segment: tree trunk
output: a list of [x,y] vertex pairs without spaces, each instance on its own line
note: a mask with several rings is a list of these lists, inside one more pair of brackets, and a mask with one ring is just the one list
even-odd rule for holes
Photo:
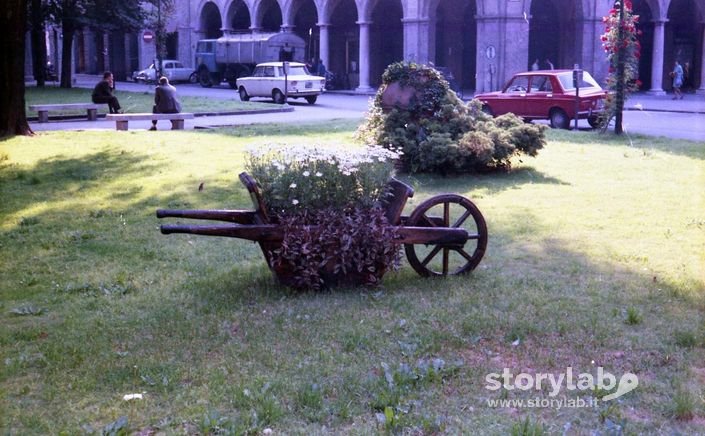
[[62,56],[61,75],[60,88],[72,88],[72,57],[73,39],[75,31],[75,26],[72,18],[66,16],[62,21],[62,31],[63,35],[62,46]]
[[29,135],[33,134],[27,122],[25,110],[25,89],[24,80],[25,42],[27,6],[26,0],[5,0],[2,13],[0,15],[0,27],[4,31],[0,33],[0,50],[3,54],[0,58],[0,137],[10,135]]
[[43,87],[47,79],[46,75],[47,57],[46,41],[44,21],[44,15],[42,12],[42,0],[31,0],[31,31],[33,70],[34,77],[37,87]]
[[624,89],[625,69],[626,51],[624,44],[626,38],[624,30],[624,9],[623,0],[619,4],[619,10],[618,49],[618,58],[616,80],[616,103],[615,126],[615,134],[620,135],[623,133],[623,115],[625,91]]

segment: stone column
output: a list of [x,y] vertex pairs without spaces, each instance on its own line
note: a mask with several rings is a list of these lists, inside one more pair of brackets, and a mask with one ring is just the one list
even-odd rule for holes
[[369,84],[370,72],[370,40],[370,22],[358,21],[359,29],[359,85],[356,91],[362,93],[373,91]]
[[652,81],[651,88],[647,93],[654,95],[665,95],[665,91],[663,89],[663,78],[664,56],[665,54],[664,49],[665,27],[666,20],[654,20],[654,39],[652,57]]
[[192,43],[193,28],[185,26],[180,26],[177,28],[178,34],[178,54],[177,58],[186,66],[193,66],[194,58],[194,47]]
[[701,23],[704,27],[703,31],[702,51],[701,56],[700,82],[700,85],[696,92],[698,94],[705,94],[705,20]]
[[404,33],[404,49],[403,58],[410,61],[427,64],[431,58],[430,48],[433,41],[429,38],[433,35],[429,32],[430,23],[428,18],[402,18]]
[[319,23],[319,44],[320,58],[326,67],[330,67],[329,58],[329,30],[330,24],[324,23]]

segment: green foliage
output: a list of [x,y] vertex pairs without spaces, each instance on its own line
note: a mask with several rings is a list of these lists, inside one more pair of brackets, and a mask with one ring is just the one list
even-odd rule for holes
[[[401,159],[405,170],[412,172],[433,172],[442,174],[495,169],[507,169],[511,167],[511,158],[523,153],[534,157],[545,144],[544,132],[545,126],[527,124],[514,115],[508,114],[495,119],[482,112],[480,103],[475,100],[465,105],[450,88],[448,84],[436,70],[428,66],[411,63],[396,63],[389,66],[382,77],[383,82],[368,112],[367,117],[356,133],[357,138],[367,144],[378,144],[403,150]],[[407,105],[385,103],[385,93],[394,82],[406,90],[413,89]]]
[[624,322],[628,325],[636,325],[641,323],[643,319],[642,315],[641,315],[637,309],[633,307],[629,307],[626,312],[626,317]]
[[511,428],[510,431],[511,436],[541,436],[547,434],[545,427],[540,421],[532,421],[529,415],[524,420],[514,423]]

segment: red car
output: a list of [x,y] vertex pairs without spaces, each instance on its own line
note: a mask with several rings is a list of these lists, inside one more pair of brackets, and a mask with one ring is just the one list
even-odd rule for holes
[[[573,70],[541,70],[516,74],[501,91],[480,94],[473,97],[483,102],[483,110],[491,115],[496,116],[511,112],[526,120],[543,119],[549,119],[552,127],[557,128],[567,129],[575,117],[576,109],[576,100],[573,76]],[[587,119],[592,127],[598,127],[598,118],[604,109],[604,101],[607,94],[588,72],[584,71],[578,86],[579,90],[579,100],[578,119]]]

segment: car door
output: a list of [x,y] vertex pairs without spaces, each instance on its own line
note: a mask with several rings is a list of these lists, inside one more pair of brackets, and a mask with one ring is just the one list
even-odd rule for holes
[[162,74],[168,78],[170,82],[171,82],[175,80],[173,76],[174,71],[174,67],[173,62],[164,62],[163,65],[163,69]]
[[524,114],[525,118],[547,118],[554,99],[553,88],[550,75],[535,75],[531,77],[528,91],[525,99]]
[[525,105],[527,93],[529,86],[529,76],[515,76],[506,87],[492,107],[493,115],[498,116],[510,112],[522,117],[525,112]]
[[173,77],[172,75],[174,81],[188,81],[191,71],[190,69],[185,68],[181,62],[174,62],[173,65]]

